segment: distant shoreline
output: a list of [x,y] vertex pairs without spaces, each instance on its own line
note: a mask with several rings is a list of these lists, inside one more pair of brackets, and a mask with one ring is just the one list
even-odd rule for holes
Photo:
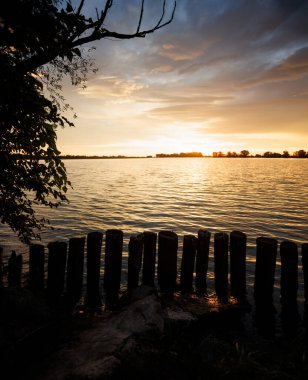
[[295,156],[286,157],[280,156],[282,157],[270,156],[272,157],[258,156],[252,156],[244,157],[240,156],[234,157],[224,156],[220,157],[206,156],[177,156],[173,155],[155,156],[85,156],[79,155],[81,156],[61,156],[59,157],[63,160],[67,160],[72,159],[72,160],[85,159],[137,159],[158,158],[211,158],[209,159],[216,158],[239,158],[237,159],[246,158],[256,158],[260,159],[265,158],[263,159],[272,158],[286,158],[290,159],[299,158],[308,158],[308,157],[293,157]]
[[220,151],[218,152],[213,152],[212,155],[204,155],[200,152],[186,152],[166,154],[167,153],[158,153],[154,155],[138,156],[113,155],[109,156],[105,155],[102,156],[98,155],[60,155],[60,158],[65,160],[66,159],[119,159],[142,158],[308,158],[308,152],[303,149],[296,151],[291,154],[286,150],[281,153],[267,151],[262,154],[252,154],[247,150],[243,150],[239,152],[230,152],[225,153]]

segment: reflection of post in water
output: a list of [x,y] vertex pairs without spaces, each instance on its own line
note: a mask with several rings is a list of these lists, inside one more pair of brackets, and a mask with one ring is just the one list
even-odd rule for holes
[[256,241],[257,248],[256,253],[255,280],[254,284],[255,314],[255,323],[260,333],[267,335],[273,335],[275,328],[275,309],[273,303],[273,293],[275,272],[277,252],[277,240],[260,236]]
[[283,328],[289,333],[296,329],[299,316],[298,311],[297,299],[298,283],[298,253],[297,244],[293,242],[289,241],[283,241],[280,245],[281,267],[281,320]]

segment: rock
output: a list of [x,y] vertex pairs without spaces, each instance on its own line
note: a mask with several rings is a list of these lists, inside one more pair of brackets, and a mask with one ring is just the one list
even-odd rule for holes
[[123,295],[120,300],[120,302],[121,306],[125,306],[130,304],[136,301],[143,299],[148,296],[152,295],[156,295],[157,297],[157,290],[155,287],[145,286],[147,285],[142,285],[134,289],[130,290],[123,294]]
[[131,352],[136,350],[139,340],[148,341],[159,340],[164,330],[164,321],[160,301],[156,295],[151,294],[134,302],[109,318],[100,322],[92,328],[81,333],[76,340],[71,341],[69,345],[58,351],[50,361],[45,374],[39,376],[45,380],[84,379],[117,378],[121,370],[123,356],[128,357]]
[[193,314],[188,311],[182,309],[181,307],[177,306],[167,306],[164,310],[164,314],[165,322],[169,325],[167,326],[174,325],[180,325],[180,327],[187,326],[188,326],[192,323],[197,321],[197,319]]
[[82,366],[79,366],[71,372],[70,377],[71,380],[85,380],[83,379],[92,380],[97,380],[102,379],[102,373],[104,380],[113,379],[121,374],[121,361],[113,356],[106,356],[105,358],[93,360],[83,364]]

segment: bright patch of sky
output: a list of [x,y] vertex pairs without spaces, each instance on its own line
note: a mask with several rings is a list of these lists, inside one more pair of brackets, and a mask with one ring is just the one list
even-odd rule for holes
[[[83,90],[65,85],[65,95],[77,114],[76,127],[59,132],[59,147],[63,154],[107,154],[146,155],[184,151],[201,151],[207,154],[218,150],[229,151],[247,149],[254,152],[308,149],[308,2],[304,0],[201,0],[179,0],[173,23],[144,38],[125,41],[113,40],[102,40],[96,43],[96,51],[92,53],[100,72],[90,76],[87,89]],[[106,21],[106,26],[117,31],[133,32],[137,27],[141,0],[116,0]],[[147,28],[155,25],[160,17],[163,1],[145,0],[143,27]],[[101,7],[102,1],[86,0],[86,12],[93,12],[94,7]],[[170,14],[174,0],[167,0],[166,18]]]

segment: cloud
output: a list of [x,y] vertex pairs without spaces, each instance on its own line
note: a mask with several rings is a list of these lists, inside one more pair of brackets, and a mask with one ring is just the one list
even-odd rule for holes
[[203,54],[203,50],[201,49],[191,48],[187,48],[187,46],[178,46],[171,44],[164,44],[161,49],[159,53],[162,57],[163,56],[167,57],[174,61],[191,61],[199,57]]
[[[302,141],[308,141],[307,109],[308,67],[308,0],[182,0],[178,2],[174,20],[170,25],[143,39],[125,41],[105,40],[98,43],[95,56],[101,75],[90,79],[87,90],[73,94],[76,112],[82,114],[77,122],[84,140],[88,139],[88,125],[100,132],[93,133],[97,142],[101,135],[108,138],[108,143],[127,140],[124,134],[140,134],[140,139],[145,145],[150,144],[156,133],[163,134],[169,125],[180,124],[189,130],[192,124],[200,126],[200,136],[223,135],[232,140],[235,135],[255,136],[264,134],[286,136],[292,134],[302,136]],[[119,28],[123,31],[133,30],[140,10],[140,1],[134,0],[114,2],[115,6],[108,23],[113,29]],[[159,17],[163,1],[146,1],[144,26],[151,26]],[[171,136],[178,137],[175,129]]]
[[106,100],[110,98],[128,98],[145,87],[145,85],[139,83],[133,80],[127,80],[115,77],[116,76],[103,76],[98,79],[91,81],[85,89],[81,89],[77,92],[81,95],[88,98],[105,98]]

